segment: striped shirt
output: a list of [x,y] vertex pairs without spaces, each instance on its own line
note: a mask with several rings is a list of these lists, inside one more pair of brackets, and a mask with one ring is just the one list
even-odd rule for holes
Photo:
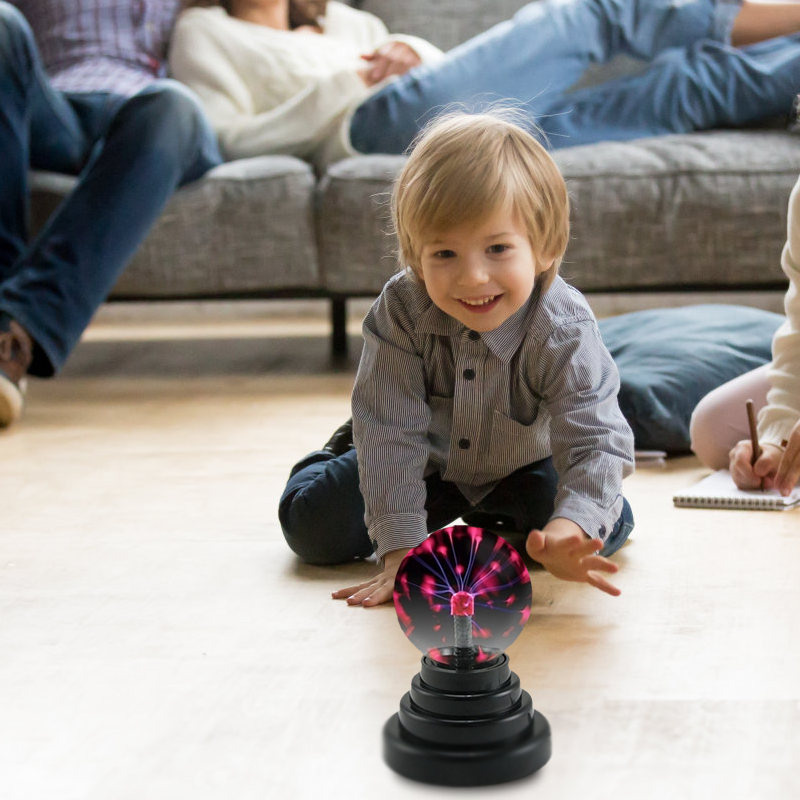
[[66,92],[107,92],[130,96],[157,79],[165,76],[168,44],[177,14],[182,4],[181,0],[10,0],[24,15],[31,26],[45,67],[54,88]]
[[470,503],[477,504],[502,479],[519,468],[552,455],[559,482],[553,517],[564,517],[577,523],[586,533],[604,539],[612,530],[622,510],[621,482],[633,469],[633,435],[617,404],[619,378],[615,364],[601,340],[594,316],[581,294],[558,277],[543,295],[536,288],[526,304],[494,331],[479,333],[468,329],[434,305],[423,286],[400,274],[389,281],[363,322],[364,346],[352,397],[355,442],[369,534],[378,557],[396,549],[416,546],[427,537],[424,478],[435,471],[458,487]]

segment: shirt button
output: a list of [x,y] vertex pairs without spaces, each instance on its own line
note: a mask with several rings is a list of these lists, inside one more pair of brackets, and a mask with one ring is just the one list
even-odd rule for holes
[[469,339],[476,341],[480,339],[480,333],[476,331],[472,330],[471,329],[468,335]]
[[459,448],[464,449],[464,450],[469,449],[470,445],[470,440],[465,438],[463,438],[459,440],[458,444]]
[[598,531],[599,536],[602,537],[606,534],[606,527],[601,525]]
[[476,374],[474,370],[469,368],[464,370],[463,375],[463,376],[466,380],[470,381],[474,379]]

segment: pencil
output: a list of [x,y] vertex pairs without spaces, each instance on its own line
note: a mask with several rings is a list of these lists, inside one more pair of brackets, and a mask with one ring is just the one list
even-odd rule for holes
[[[761,448],[758,442],[757,428],[754,409],[753,401],[749,398],[746,402],[746,406],[752,449],[751,466],[754,466],[762,452]],[[763,492],[764,486],[764,478],[760,479],[760,488]]]

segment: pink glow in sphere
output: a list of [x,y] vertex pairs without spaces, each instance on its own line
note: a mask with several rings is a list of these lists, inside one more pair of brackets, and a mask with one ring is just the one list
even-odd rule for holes
[[451,615],[456,616],[472,616],[474,613],[474,599],[473,595],[465,591],[459,591],[451,596]]
[[[456,645],[463,656],[464,642],[468,642],[476,665],[488,662],[500,655],[520,634],[530,614],[531,596],[530,577],[521,556],[503,539],[490,531],[466,526],[452,526],[432,533],[426,540],[409,552],[399,568],[395,581],[393,599],[400,624],[406,636],[418,649],[438,663],[454,665]],[[460,641],[456,642],[455,628],[459,631]]]

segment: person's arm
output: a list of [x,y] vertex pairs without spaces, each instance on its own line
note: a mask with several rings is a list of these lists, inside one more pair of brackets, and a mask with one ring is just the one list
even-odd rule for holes
[[189,86],[200,98],[208,117],[218,136],[221,147],[227,159],[232,159],[274,154],[292,155],[305,158],[310,156],[351,108],[368,90],[355,70],[343,70],[318,79],[286,102],[257,113],[248,83],[238,70],[235,59],[229,52],[237,43],[226,38],[226,30],[218,30],[212,18],[201,10],[191,10],[179,18],[172,40],[170,52],[170,67],[172,75]]
[[633,471],[633,435],[618,406],[619,377],[612,359],[602,342],[594,320],[588,319],[556,329],[542,349],[537,364],[531,366],[537,373],[537,391],[543,398],[551,417],[550,435],[554,466],[560,477],[553,516],[542,531],[533,531],[529,537],[528,553],[555,574],[569,580],[583,580],[611,594],[619,593],[598,572],[615,572],[615,567],[595,553],[612,530],[621,512],[622,503],[621,480]]
[[412,36],[394,35],[373,51],[361,56],[369,64],[369,68],[362,74],[367,85],[373,86],[395,75],[403,75],[414,67],[424,64],[433,64],[440,60],[444,54],[437,48],[424,40]]
[[366,67],[360,73],[367,86],[374,86],[395,75],[402,75],[415,66],[435,63],[443,58],[444,54],[440,49],[420,37],[403,34],[390,34],[382,20],[370,13],[337,3],[330,3],[328,7],[325,28],[327,34],[351,43],[360,49]]
[[[285,102],[269,110],[253,114],[243,113],[209,114],[218,135],[220,146],[226,158],[230,160],[265,155],[291,155],[309,160],[314,153],[342,123],[344,117],[364,94],[364,83],[355,72],[341,71],[319,80]],[[209,98],[209,90],[193,87],[205,104]],[[348,154],[343,143],[341,157]]]
[[790,197],[788,215],[788,238],[782,253],[781,265],[790,282],[785,301],[786,320],[775,334],[772,346],[772,360],[767,373],[770,388],[767,394],[767,405],[760,411],[758,421],[758,438],[763,451],[762,456],[751,466],[752,447],[749,440],[740,441],[731,451],[730,470],[736,484],[743,489],[757,488],[763,478],[765,488],[775,488],[787,495],[800,479],[800,179]]
[[381,572],[365,583],[333,593],[335,598],[347,598],[350,604],[375,605],[390,601],[397,568],[408,550],[427,538],[424,471],[429,457],[428,430],[432,413],[427,401],[422,357],[417,351],[412,334],[414,322],[395,290],[396,282],[387,287],[373,306],[363,324],[364,346],[352,397],[354,443],[358,454],[360,486],[365,505],[365,520],[375,553],[382,562]]
[[328,4],[325,29],[329,35],[350,42],[362,50],[364,56],[373,53],[383,46],[392,43],[401,43],[414,52],[422,64],[432,64],[442,59],[444,54],[439,48],[420,37],[401,33],[390,33],[381,19],[368,12],[338,3]]

